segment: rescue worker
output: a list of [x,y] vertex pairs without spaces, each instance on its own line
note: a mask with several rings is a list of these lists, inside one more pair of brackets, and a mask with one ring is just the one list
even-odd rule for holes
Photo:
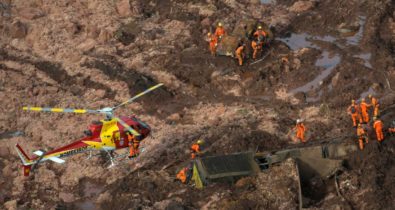
[[359,106],[356,103],[354,99],[353,101],[352,99],[351,104],[348,109],[348,112],[351,116],[353,123],[353,127],[357,127],[357,120],[359,120],[359,123],[362,123],[362,118],[361,118]]
[[394,134],[395,136],[395,121],[392,121],[392,127],[388,128],[388,131],[389,135],[393,136]]
[[209,32],[207,36],[208,36],[209,44],[209,48],[212,55],[215,56],[216,54],[217,40],[217,36],[216,36],[213,34],[212,34]]
[[176,178],[182,182],[184,184],[190,183],[189,182],[192,177],[193,168],[193,164],[192,162],[188,164],[189,165],[183,168],[177,173]]
[[203,150],[202,147],[204,143],[204,141],[200,139],[195,143],[193,144],[192,145],[190,149],[191,157],[192,160],[196,158],[197,156],[201,154],[202,150]]
[[375,129],[376,133],[377,140],[380,144],[384,139],[383,130],[383,123],[379,118],[375,117],[373,118],[374,122],[373,127]]
[[239,66],[242,66],[243,65],[244,53],[245,44],[240,45],[236,50],[235,53],[239,63]]
[[303,123],[301,119],[297,119],[296,123],[296,127],[295,125],[294,130],[296,130],[296,138],[302,142],[303,143],[305,143],[306,142],[304,136],[304,134],[306,130],[306,128]]
[[360,150],[363,150],[364,148],[364,144],[368,143],[368,137],[361,123],[358,124],[357,133],[359,145]]
[[253,35],[258,41],[261,45],[265,44],[263,43],[266,37],[267,36],[265,31],[262,28],[262,26],[258,26],[257,31],[255,31]]
[[374,106],[373,117],[379,117],[380,115],[380,110],[379,112],[380,107],[380,103],[378,103]]
[[370,99],[370,105],[373,109],[373,118],[374,116],[378,117],[379,109],[379,107],[376,107],[380,104],[379,103],[378,99],[377,99],[370,94],[369,94],[368,98]]
[[129,131],[127,133],[126,131],[128,143],[129,149],[129,159],[133,158],[138,156],[140,152],[139,150],[139,146],[140,142],[137,138],[138,137],[134,137]]
[[368,111],[371,105],[370,105],[366,103],[364,98],[362,98],[360,105],[361,114],[362,120],[364,123],[368,123],[369,121],[369,116]]
[[255,40],[254,39],[251,43],[251,46],[253,50],[253,59],[255,60],[259,51],[262,49],[262,45]]
[[216,36],[218,40],[221,40],[222,38],[226,33],[224,28],[223,27],[222,23],[220,22],[219,22],[216,29],[215,33],[215,37]]

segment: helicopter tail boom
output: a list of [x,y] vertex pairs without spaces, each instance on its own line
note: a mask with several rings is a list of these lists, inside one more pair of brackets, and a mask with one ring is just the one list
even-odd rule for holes
[[29,176],[29,174],[31,170],[32,165],[34,162],[32,160],[25,152],[18,143],[17,145],[16,143],[16,147],[15,147],[19,157],[21,158],[23,164],[23,168],[24,176]]

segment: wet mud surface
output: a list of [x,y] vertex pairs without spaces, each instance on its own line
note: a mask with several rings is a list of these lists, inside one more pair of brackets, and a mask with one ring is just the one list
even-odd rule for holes
[[[55,4],[39,1],[24,2],[15,0],[0,4],[0,99],[0,186],[0,208],[5,209],[275,209],[296,209],[298,204],[291,163],[287,162],[267,173],[241,180],[235,185],[215,183],[200,191],[173,180],[176,172],[188,162],[190,144],[200,138],[205,139],[207,155],[224,154],[246,151],[273,151],[288,148],[309,146],[329,142],[335,137],[340,141],[355,143],[355,132],[346,111],[351,99],[359,100],[373,93],[381,103],[384,124],[387,128],[395,117],[394,103],[395,71],[395,23],[394,2],[387,0],[359,2],[342,0],[304,1],[283,0],[269,1],[155,1],[91,1],[83,2],[62,0]],[[152,136],[143,141],[144,152],[135,160],[121,160],[117,166],[108,170],[100,154],[86,161],[86,155],[78,155],[68,158],[66,164],[42,163],[31,177],[23,178],[18,157],[12,146],[19,142],[30,155],[34,150],[56,148],[84,136],[83,131],[92,120],[98,120],[103,116],[48,113],[30,113],[22,111],[22,106],[34,106],[84,108],[99,108],[115,105],[158,83],[164,83],[164,87],[119,110],[118,115],[135,114],[152,127]],[[333,189],[333,178],[327,181],[313,180],[308,183],[312,200],[307,202],[310,209],[389,209],[395,205],[395,188],[394,139],[388,138],[380,147],[370,127],[370,142],[364,151],[355,152],[347,157],[345,168],[337,176],[340,194]],[[254,64],[248,59],[245,66],[239,67],[235,58],[210,55],[206,35],[220,20],[230,32],[241,18],[250,18],[263,21],[273,29],[276,38],[266,50],[267,58]],[[293,143],[294,133],[290,131],[298,118],[303,118],[308,129],[306,145]]]

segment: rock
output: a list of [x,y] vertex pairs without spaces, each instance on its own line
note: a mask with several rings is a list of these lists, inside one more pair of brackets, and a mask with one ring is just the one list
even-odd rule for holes
[[333,87],[337,86],[339,81],[340,73],[341,72],[337,72],[333,78],[332,77],[331,83]]
[[75,198],[73,194],[71,193],[60,192],[59,195],[59,199],[67,203],[74,202],[75,200]]
[[300,59],[296,58],[294,58],[293,61],[293,67],[296,71],[297,70],[301,67],[301,63]]
[[298,1],[294,3],[289,9],[290,12],[293,12],[298,13],[303,12],[309,10],[314,6],[313,2],[309,1]]
[[181,119],[181,115],[179,113],[175,113],[167,117],[167,120],[174,121],[179,121]]
[[88,25],[86,30],[86,34],[88,38],[90,38],[94,39],[98,37],[100,32],[98,28],[96,27],[98,26],[92,25]]
[[94,94],[97,98],[103,98],[105,96],[106,92],[105,90],[101,89],[97,89],[93,92]]
[[5,209],[10,210],[17,210],[17,201],[15,200],[10,200],[12,201],[8,201],[5,203],[4,204]]
[[251,185],[253,184],[252,179],[249,177],[244,177],[246,178],[242,178],[237,181],[235,185],[236,188],[247,188]]
[[12,23],[9,28],[11,38],[24,38],[26,36],[27,32],[27,28],[25,24],[19,21],[16,21]]
[[19,10],[18,14],[23,18],[30,20],[32,20],[45,16],[45,13],[39,9],[35,8],[24,8],[20,10]]
[[202,27],[209,27],[211,24],[211,22],[209,18],[205,18],[200,22]]
[[117,1],[116,7],[118,14],[122,17],[126,17],[132,15],[132,12],[130,2],[129,0],[122,0],[118,2]]
[[255,5],[260,4],[261,4],[261,1],[259,0],[250,0],[250,3]]
[[88,40],[84,40],[86,41],[82,43],[77,46],[77,48],[85,52],[90,51],[95,47],[96,43],[96,41],[92,39],[86,39]]
[[102,29],[100,32],[98,39],[99,42],[102,43],[108,42],[112,37],[112,33],[111,33],[107,30],[106,29]]
[[2,170],[2,176],[7,177],[11,177],[13,172],[12,168],[10,164],[6,165]]

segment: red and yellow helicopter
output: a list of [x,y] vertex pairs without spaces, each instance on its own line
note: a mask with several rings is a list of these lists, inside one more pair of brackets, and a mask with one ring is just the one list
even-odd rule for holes
[[49,160],[58,163],[64,163],[63,158],[83,152],[97,150],[106,152],[110,158],[111,162],[111,165],[114,165],[113,158],[110,152],[116,150],[128,147],[129,141],[127,137],[127,133],[140,141],[141,141],[149,135],[151,128],[145,123],[134,116],[124,117],[117,117],[112,113],[118,108],[128,104],[140,97],[162,86],[164,84],[160,83],[140,93],[126,101],[118,105],[97,110],[79,109],[73,109],[30,107],[23,107],[23,110],[32,111],[86,114],[86,113],[95,114],[99,113],[104,114],[107,118],[93,123],[89,126],[89,130],[85,132],[86,137],[60,148],[47,152],[39,150],[34,152],[34,157],[29,157],[19,144],[16,145],[16,150],[23,163],[24,176],[28,176],[30,172],[34,170],[35,166],[41,162]]

